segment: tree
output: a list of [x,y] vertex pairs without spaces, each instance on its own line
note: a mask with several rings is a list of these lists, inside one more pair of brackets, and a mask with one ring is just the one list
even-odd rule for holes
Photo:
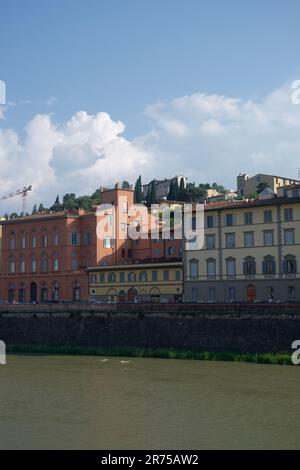
[[57,212],[63,210],[63,206],[60,202],[60,199],[58,194],[54,203],[50,208],[51,211],[53,211]]
[[45,211],[45,209],[42,203],[39,205],[38,211],[39,213]]
[[101,198],[102,200],[101,193],[101,189],[97,189],[91,196],[92,203],[93,205],[97,205],[101,204]]
[[32,215],[38,214],[37,213],[37,206],[35,203],[32,210]]
[[86,195],[87,196],[82,196],[75,199],[77,206],[85,210],[91,210],[92,206],[92,201],[91,197]]
[[78,208],[78,204],[76,201],[76,195],[73,193],[66,193],[63,197],[63,205],[64,209],[69,210],[73,210]]
[[262,192],[265,189],[269,187],[269,186],[266,182],[262,182],[258,184],[257,187],[257,192],[258,194]]
[[122,183],[122,189],[130,189],[130,185],[128,181],[124,180]]
[[171,180],[169,192],[167,196],[167,200],[171,201],[175,201],[176,200],[175,185],[173,180]]
[[135,203],[142,203],[143,197],[142,187],[142,183],[141,176],[139,176],[135,184],[134,193],[134,199]]

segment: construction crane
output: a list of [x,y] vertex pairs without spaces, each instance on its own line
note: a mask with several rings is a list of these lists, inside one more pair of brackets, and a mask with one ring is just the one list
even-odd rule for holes
[[4,200],[18,196],[21,196],[22,200],[22,211],[24,216],[26,214],[27,204],[27,193],[32,190],[32,185],[27,186],[29,187],[23,187],[23,189],[19,189],[16,191],[8,194],[2,197],[0,197],[0,201],[3,200]]

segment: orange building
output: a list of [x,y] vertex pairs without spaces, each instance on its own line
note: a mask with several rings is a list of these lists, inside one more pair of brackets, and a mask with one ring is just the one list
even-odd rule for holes
[[23,217],[17,217],[11,220],[0,221],[2,232],[0,299],[12,302],[87,301],[89,296],[87,268],[91,267],[129,264],[148,261],[181,260],[181,240],[154,240],[150,238],[134,240],[121,236],[121,232],[127,233],[127,229],[134,217],[128,213],[128,209],[133,203],[133,189],[120,189],[116,185],[116,189],[102,191],[102,204],[109,204],[114,207],[116,219],[116,230],[114,236],[104,236],[100,239],[97,235],[97,225],[109,214],[81,210],[44,213]]

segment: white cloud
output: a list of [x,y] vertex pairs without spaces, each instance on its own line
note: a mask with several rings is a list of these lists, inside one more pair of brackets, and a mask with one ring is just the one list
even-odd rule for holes
[[[297,169],[300,165],[300,107],[291,103],[291,83],[274,91],[260,101],[244,100],[218,95],[209,95],[201,93],[180,97],[168,102],[155,104],[147,107],[145,113],[147,117],[151,119],[152,137],[146,140],[145,148],[155,153],[162,165],[156,172],[160,175],[170,175],[170,168],[174,169],[171,173],[186,174],[191,181],[202,182],[223,182],[230,187],[235,185],[236,175],[240,172],[254,173],[261,172],[297,177]],[[170,127],[169,122],[179,123],[185,133],[177,133]]]
[[[146,183],[153,177],[161,178],[179,174],[186,174],[192,182],[210,182],[217,181],[234,188],[236,176],[239,172],[255,173],[265,172],[297,177],[297,169],[300,165],[300,105],[292,105],[291,96],[292,91],[290,84],[274,91],[260,101],[246,100],[223,96],[200,93],[176,98],[169,102],[162,102],[146,107],[145,114],[150,120],[150,129],[148,133],[130,141],[123,136],[125,125],[120,121],[115,121],[104,111],[92,116],[84,111],[79,111],[65,123],[57,124],[51,115],[36,115],[26,126],[26,137],[21,140],[15,130],[0,129],[0,173],[1,195],[31,183],[35,191],[30,198],[29,207],[35,202],[52,203],[56,195],[71,191],[80,194],[90,193],[102,185],[112,185],[117,181],[127,180],[133,183],[140,173]],[[20,200],[11,200],[9,204],[20,211]],[[0,203],[0,213],[11,208]]]
[[[107,113],[99,113],[94,116],[89,115],[83,111],[79,111],[69,121],[61,125],[55,124],[52,117],[48,115],[37,115],[26,125],[26,137],[22,143],[14,130],[0,130],[0,138],[1,194],[5,194],[32,183],[33,191],[29,198],[29,207],[36,201],[46,204],[52,204],[57,193],[62,194],[69,191],[73,191],[77,194],[89,194],[102,185],[108,185],[124,179],[131,181],[135,180],[138,174],[147,172],[151,166],[151,159],[147,152],[137,144],[127,140],[121,135],[124,131],[124,125],[121,121],[114,122]],[[20,201],[11,199],[0,205],[0,212],[13,208],[20,211]]]

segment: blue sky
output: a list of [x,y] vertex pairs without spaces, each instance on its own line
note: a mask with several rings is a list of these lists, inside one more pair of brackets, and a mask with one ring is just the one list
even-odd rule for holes
[[[174,119],[170,116],[173,100],[201,93],[211,96],[234,98],[244,101],[251,100],[260,105],[272,93],[294,80],[300,79],[299,45],[300,41],[300,2],[296,0],[271,0],[244,2],[236,0],[138,0],[2,0],[0,8],[0,78],[7,83],[7,100],[11,103],[0,123],[0,130],[13,129],[22,145],[28,136],[25,129],[37,114],[49,114],[52,125],[63,126],[79,111],[83,110],[89,115],[106,112],[113,123],[120,121],[126,126],[121,131],[122,137],[147,152],[150,160],[153,152],[167,163],[144,171],[150,176],[164,177],[161,173],[169,171],[170,155],[174,150],[165,135],[159,134],[158,140],[150,146],[144,145],[151,135],[163,127],[174,130]],[[205,141],[191,139],[175,146],[180,150],[183,162],[187,152],[193,162],[196,155],[190,150],[198,144],[200,155],[202,143],[207,157],[214,150],[222,154],[223,141],[218,143],[217,149]],[[268,154],[265,143],[256,149],[241,148],[245,163],[233,168],[233,176],[225,175],[225,182],[233,187],[238,170],[251,171],[253,166],[245,164],[255,155]],[[191,168],[189,178],[198,181],[202,178],[221,180],[223,171],[214,173],[202,163],[201,169]],[[54,156],[51,149],[50,166],[57,162],[60,169],[64,166],[63,157]],[[179,173],[184,171],[178,154],[171,172]],[[176,129],[188,127],[177,114],[175,125]],[[11,189],[14,183],[3,178],[3,189]],[[274,166],[274,171],[281,171],[279,155]],[[133,177],[144,168],[137,168],[136,172],[128,172],[128,178]],[[157,107],[157,103],[163,103],[163,115]],[[292,163],[287,173],[293,172],[296,163]],[[95,152],[104,158],[105,150]],[[161,123],[167,114],[169,123]],[[40,191],[40,197],[48,197]]]

